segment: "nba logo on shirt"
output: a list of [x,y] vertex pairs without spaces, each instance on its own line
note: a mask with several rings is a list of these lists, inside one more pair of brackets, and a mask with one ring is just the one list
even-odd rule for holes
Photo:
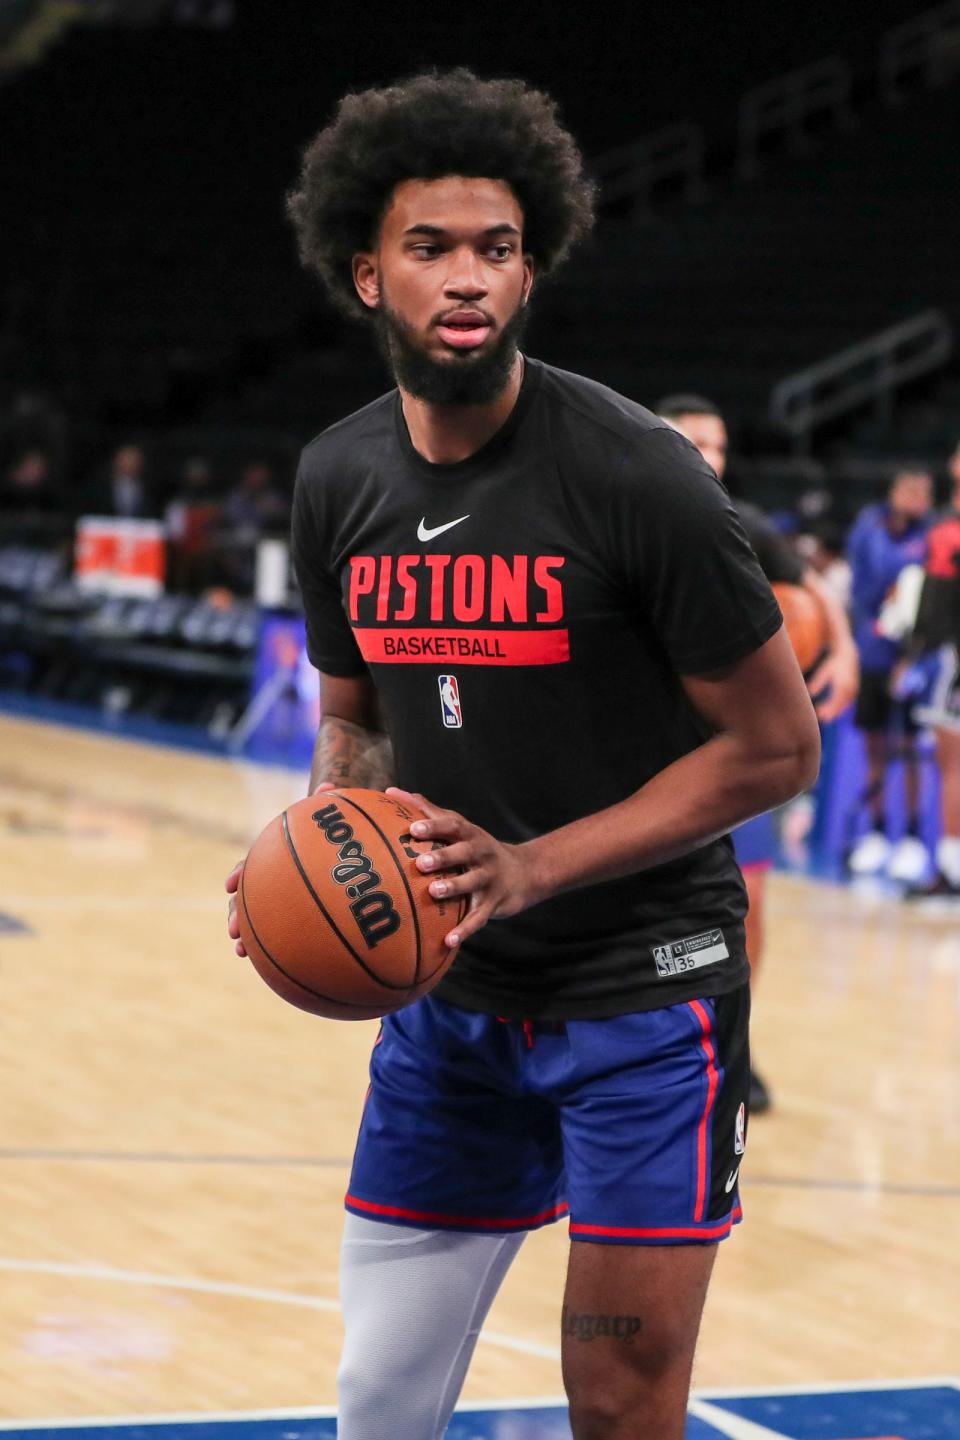
[[444,727],[449,728],[462,728],[462,716],[458,683],[455,675],[440,675],[439,680],[442,718]]

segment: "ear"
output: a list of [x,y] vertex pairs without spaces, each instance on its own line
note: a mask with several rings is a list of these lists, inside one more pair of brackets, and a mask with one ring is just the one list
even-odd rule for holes
[[352,272],[355,288],[363,304],[372,309],[378,308],[380,301],[380,293],[379,274],[375,256],[370,251],[355,254],[352,261]]
[[533,286],[535,277],[535,270],[533,257],[530,253],[523,256],[524,276],[521,300],[521,305],[526,305],[529,301]]

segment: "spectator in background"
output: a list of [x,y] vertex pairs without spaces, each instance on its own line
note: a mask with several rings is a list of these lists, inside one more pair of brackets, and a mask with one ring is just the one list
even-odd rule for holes
[[137,445],[124,445],[113,454],[108,475],[94,482],[85,496],[85,513],[131,519],[154,518],[156,514],[155,503],[144,476],[145,465],[143,451]]
[[[941,776],[942,834],[937,844],[935,873],[932,881],[907,888],[905,899],[945,898],[960,900],[960,470],[960,442],[947,463],[952,483],[952,503],[929,530],[926,566],[914,631],[909,645],[910,657],[929,656],[932,662],[932,679],[925,701],[914,708],[914,720],[934,729],[937,745],[937,759]],[[908,679],[909,672],[904,668],[899,679]],[[907,683],[900,692],[909,695],[910,687]]]
[[204,458],[196,457],[186,463],[178,486],[166,507],[164,517],[168,546],[167,579],[168,588],[176,592],[198,594],[216,581],[215,536],[222,508],[214,491],[210,466]]
[[843,529],[832,520],[816,519],[812,523],[804,524],[802,532],[796,539],[796,548],[801,557],[820,577],[845,612],[849,612],[852,578],[850,565],[845,554]]
[[[854,634],[861,660],[861,687],[854,718],[866,741],[867,777],[863,801],[869,816],[869,830],[859,838],[849,857],[849,868],[854,874],[865,875],[883,872],[906,885],[921,883],[931,862],[919,834],[919,783],[915,725],[907,703],[894,699],[890,689],[893,672],[902,654],[902,643],[883,634],[880,627],[881,612],[906,567],[924,564],[933,500],[932,476],[923,468],[912,464],[895,472],[886,502],[865,507],[854,523],[848,541],[848,557],[851,568],[851,605]],[[889,764],[897,757],[904,762],[907,831],[894,847],[887,834],[886,781]]]
[[60,489],[54,478],[49,458],[44,451],[38,448],[31,448],[20,455],[11,466],[0,484],[0,508],[3,512],[32,513],[50,513],[60,511],[63,504],[63,497]]
[[227,495],[222,512],[222,568],[226,582],[242,593],[249,594],[253,588],[257,544],[264,537],[273,534],[287,535],[290,522],[290,501],[275,484],[272,467],[264,460],[254,460],[247,464],[238,483]]
[[[830,638],[828,653],[808,679],[820,720],[832,720],[854,700],[857,688],[857,659],[845,613],[823,582],[756,505],[734,500],[744,529],[768,580],[800,585],[818,595],[828,618]],[[776,844],[773,815],[767,812],[735,828],[731,837],[747,890],[746,949],[751,971],[751,991],[755,989],[766,951],[765,905],[767,872],[773,864]],[[695,445],[722,483],[727,466],[728,440],[725,423],[716,406],[707,399],[690,393],[665,397],[657,404],[657,413]],[[750,1111],[753,1116],[768,1111],[772,1103],[768,1085],[753,1067],[750,1073]]]

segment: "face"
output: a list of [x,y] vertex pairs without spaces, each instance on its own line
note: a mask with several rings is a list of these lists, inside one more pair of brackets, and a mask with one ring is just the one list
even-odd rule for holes
[[894,510],[908,520],[922,519],[930,510],[933,502],[933,489],[931,476],[924,472],[902,472],[895,477],[890,493],[891,504]]
[[508,185],[493,179],[450,176],[435,180],[407,180],[397,187],[384,217],[376,250],[355,256],[352,268],[359,297],[376,314],[380,337],[400,385],[418,397],[439,404],[486,403],[502,391],[511,373],[533,278],[532,258],[523,252],[523,212]]
[[721,417],[716,415],[686,414],[673,418],[670,422],[674,427],[694,444],[706,462],[714,471],[719,479],[723,480],[727,459],[728,439],[725,425]]
[[120,473],[139,477],[143,468],[143,454],[137,446],[125,446],[116,452],[114,459],[114,469]]

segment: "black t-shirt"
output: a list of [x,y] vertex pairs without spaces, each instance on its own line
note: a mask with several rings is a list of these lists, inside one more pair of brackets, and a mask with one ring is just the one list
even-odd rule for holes
[[[323,673],[372,675],[393,745],[397,783],[463,814],[505,842],[522,842],[622,800],[707,738],[710,730],[689,704],[677,676],[716,669],[757,649],[780,627],[780,612],[723,487],[689,442],[646,410],[592,381],[528,360],[520,395],[510,418],[488,444],[462,463],[431,465],[413,448],[395,391],[323,433],[303,450],[294,503],[293,550],[305,605],[310,658]],[[748,976],[743,941],[744,887],[727,837],[654,869],[562,894],[509,919],[495,919],[468,941],[436,993],[455,1005],[514,1018],[593,1018],[655,1008],[732,989]]]

